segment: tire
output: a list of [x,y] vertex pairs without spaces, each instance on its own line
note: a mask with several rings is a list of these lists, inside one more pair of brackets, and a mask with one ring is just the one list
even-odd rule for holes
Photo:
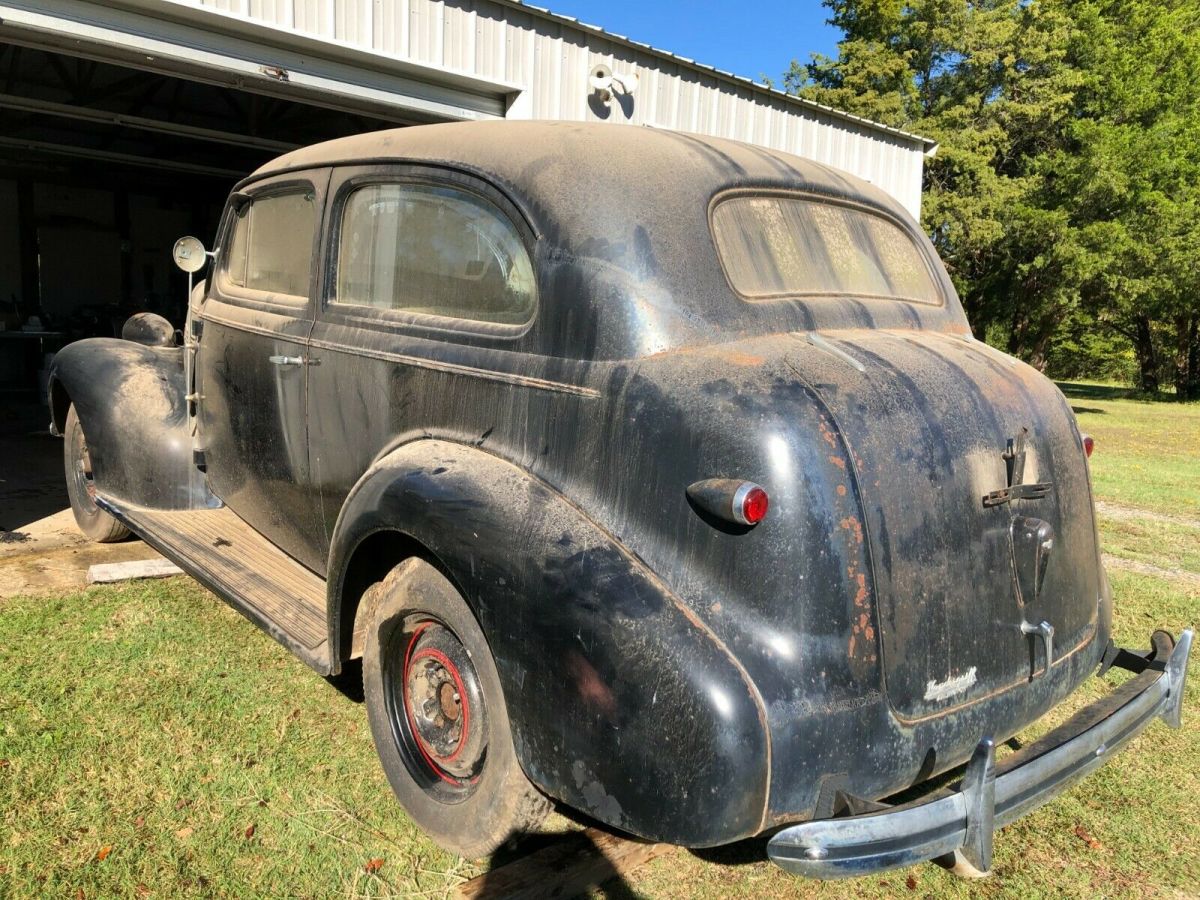
[[408,559],[370,589],[361,606],[367,619],[363,661],[364,696],[375,746],[394,793],[412,819],[442,847],[470,859],[484,857],[512,839],[536,829],[550,810],[550,802],[528,781],[515,755],[506,706],[494,660],[474,615],[452,584],[433,566],[420,559]]
[[130,534],[130,530],[98,506],[95,501],[95,488],[92,480],[91,465],[85,437],[73,403],[68,410],[64,430],[64,464],[68,493],[73,514],[80,531],[90,540],[101,543],[111,543],[126,539]]

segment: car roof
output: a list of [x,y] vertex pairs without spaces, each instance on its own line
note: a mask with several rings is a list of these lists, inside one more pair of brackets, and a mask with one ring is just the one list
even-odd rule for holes
[[364,133],[301,148],[272,160],[253,173],[243,184],[284,172],[323,166],[404,161],[449,166],[470,170],[502,185],[520,198],[554,207],[563,197],[584,189],[607,192],[634,204],[648,187],[659,201],[672,195],[691,198],[737,186],[793,187],[847,199],[856,199],[908,218],[902,206],[884,191],[853,175],[798,156],[737,141],[640,126],[577,122],[500,120],[414,126]]
[[[337,166],[382,168],[398,164],[453,171],[452,180],[483,178],[521,211],[537,239],[533,245],[544,303],[526,345],[547,356],[588,360],[629,358],[672,348],[708,344],[738,335],[860,327],[966,328],[961,307],[929,241],[899,202],[871,184],[842,171],[792,155],[734,141],[638,126],[603,123],[491,121],[420,126],[368,133],[298,149],[267,164],[243,182]],[[892,302],[863,303],[854,298],[788,298],[775,302],[746,302],[733,294],[715,245],[710,222],[712,204],[731,191],[795,191],[870,207],[896,218],[924,250],[948,301],[942,306]],[[352,177],[338,191],[355,189],[360,182]]]

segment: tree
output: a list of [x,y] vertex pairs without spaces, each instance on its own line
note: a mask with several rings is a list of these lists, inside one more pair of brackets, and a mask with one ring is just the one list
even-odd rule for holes
[[[979,333],[1038,366],[1069,359],[1079,366],[1082,348],[1119,355],[1124,340],[1136,352],[1141,387],[1156,391],[1160,373],[1170,363],[1180,398],[1200,391],[1196,268],[1200,127],[1200,24],[1195,0],[1058,0],[826,0],[831,22],[845,32],[836,59],[815,55],[807,65],[795,63],[783,79],[786,88],[823,103],[938,138],[942,147],[926,168],[923,223],[940,251]],[[1077,339],[1087,326],[1110,331],[1113,340]],[[1055,340],[1071,342],[1074,354],[1051,353]]]
[[1082,298],[1098,321],[1128,338],[1137,352],[1141,388],[1157,392],[1161,379],[1173,380],[1179,399],[1200,399],[1197,332],[1200,321],[1200,280],[1194,260],[1200,244],[1200,9],[1194,2],[1124,2],[1102,5],[1090,1],[1072,4],[1082,27],[1073,53],[1084,80],[1076,99],[1067,152],[1053,162],[1060,176],[1057,201],[1070,210],[1088,256]]

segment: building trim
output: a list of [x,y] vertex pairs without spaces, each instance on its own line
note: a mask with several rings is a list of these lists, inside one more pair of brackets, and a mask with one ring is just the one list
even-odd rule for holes
[[573,29],[597,35],[607,40],[640,52],[673,62],[683,68],[712,77],[738,87],[815,112],[914,143],[920,144],[926,156],[934,156],[940,144],[932,139],[862,117],[794,95],[744,76],[716,68],[633,39],[607,31],[601,27],[518,0],[491,0],[497,3]]
[[[413,122],[503,118],[516,86],[412,62],[318,37],[304,35],[218,11],[165,0],[140,0],[120,5],[74,0],[5,0],[0,3],[0,40],[82,56],[145,70],[185,77],[273,96],[282,96],[342,110],[379,116],[393,120],[405,113]],[[161,16],[166,6],[172,17]]]

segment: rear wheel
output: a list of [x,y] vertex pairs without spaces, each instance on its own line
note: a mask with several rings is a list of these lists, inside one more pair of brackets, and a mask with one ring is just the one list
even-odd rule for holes
[[361,613],[367,617],[363,664],[364,692],[374,742],[393,791],[412,818],[442,846],[469,859],[487,855],[511,838],[536,829],[551,806],[526,778],[515,756],[506,707],[496,668],[483,633],[465,602],[445,576],[423,560],[411,559],[397,567],[365,597]]
[[96,504],[91,460],[85,436],[73,404],[69,407],[64,428],[64,465],[69,498],[74,517],[81,532],[91,540],[104,543],[121,541],[129,536],[131,531]]

